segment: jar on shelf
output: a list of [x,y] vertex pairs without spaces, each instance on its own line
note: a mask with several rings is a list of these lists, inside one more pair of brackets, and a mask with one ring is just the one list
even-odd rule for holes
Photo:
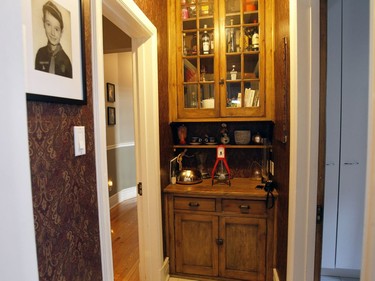
[[237,78],[237,71],[235,69],[235,65],[232,65],[232,69],[230,73],[231,80],[236,80]]

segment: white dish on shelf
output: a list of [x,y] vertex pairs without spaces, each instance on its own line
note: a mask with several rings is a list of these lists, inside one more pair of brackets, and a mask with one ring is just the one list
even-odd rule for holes
[[200,145],[202,143],[200,142],[190,142],[190,145]]
[[216,145],[218,143],[216,142],[208,142],[205,144],[210,145]]

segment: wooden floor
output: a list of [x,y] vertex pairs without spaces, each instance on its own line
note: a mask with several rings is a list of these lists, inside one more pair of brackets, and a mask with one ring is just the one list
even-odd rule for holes
[[137,211],[136,198],[132,199],[126,200],[111,209],[110,213],[111,219],[112,243],[113,260],[114,268],[114,281],[139,281],[139,272],[138,268],[139,262],[138,226],[137,217]]

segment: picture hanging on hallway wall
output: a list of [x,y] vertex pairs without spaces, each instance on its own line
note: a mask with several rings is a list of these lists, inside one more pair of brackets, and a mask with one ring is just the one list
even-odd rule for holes
[[76,1],[66,0],[33,0],[25,2],[26,7],[23,19],[24,23],[24,43],[25,63],[26,91],[28,100],[77,104],[86,104],[86,83],[85,60],[84,35],[84,28],[82,11],[83,0]]
[[110,102],[115,102],[115,85],[111,83],[107,83],[107,101]]
[[108,107],[107,109],[107,113],[108,125],[115,125],[116,123],[116,112],[114,107]]

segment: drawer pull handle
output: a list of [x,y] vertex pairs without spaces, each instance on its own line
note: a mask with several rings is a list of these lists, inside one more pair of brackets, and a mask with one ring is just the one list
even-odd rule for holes
[[250,206],[248,205],[239,205],[240,212],[243,213],[248,213],[250,209]]
[[198,207],[201,205],[197,202],[189,202],[189,206],[192,207]]

